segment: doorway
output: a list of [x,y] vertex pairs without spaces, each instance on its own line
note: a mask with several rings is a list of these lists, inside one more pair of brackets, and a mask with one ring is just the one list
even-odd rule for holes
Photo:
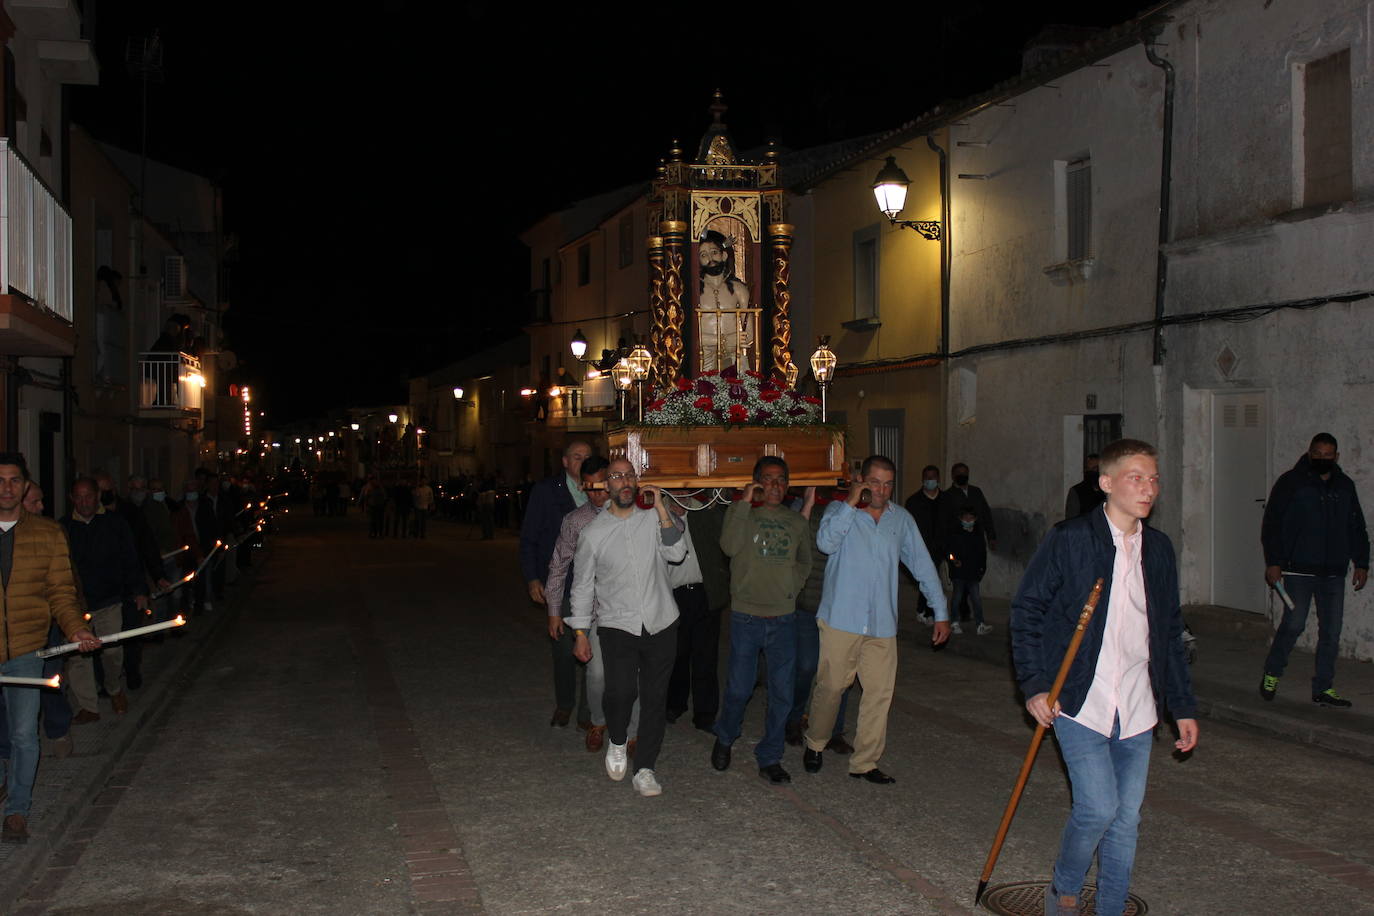
[[1268,605],[1264,577],[1264,561],[1260,538],[1260,529],[1271,476],[1269,465],[1269,397],[1267,391],[1225,392],[1212,393],[1211,529],[1212,533],[1212,604],[1265,614]]

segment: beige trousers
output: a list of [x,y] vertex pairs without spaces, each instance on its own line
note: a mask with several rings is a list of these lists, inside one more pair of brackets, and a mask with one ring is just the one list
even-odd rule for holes
[[896,637],[876,638],[835,629],[818,619],[820,642],[818,666],[811,700],[809,724],[806,736],[807,746],[814,751],[822,751],[830,739],[842,694],[858,677],[863,689],[855,735],[854,751],[849,760],[849,773],[864,773],[876,768],[885,748],[888,714],[894,690],[897,661]]
[[[92,655],[82,653],[72,654],[67,663],[67,680],[74,708],[99,713],[97,685],[95,681]],[[118,642],[100,649],[101,654],[105,690],[112,697],[124,691],[123,648]],[[91,612],[90,629],[98,636],[119,632],[122,627],[122,604],[116,603]]]

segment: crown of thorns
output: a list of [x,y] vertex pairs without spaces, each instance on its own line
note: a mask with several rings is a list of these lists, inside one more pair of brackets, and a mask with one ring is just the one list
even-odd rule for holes
[[[735,245],[737,239],[733,236],[726,236],[715,230],[705,230],[700,236],[698,240],[698,244],[710,241],[718,245],[723,249],[732,249]],[[713,235],[718,236],[720,241],[709,237]]]

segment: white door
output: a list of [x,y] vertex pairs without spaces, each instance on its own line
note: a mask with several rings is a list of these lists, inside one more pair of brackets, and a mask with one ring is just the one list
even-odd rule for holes
[[1215,393],[1212,402],[1212,600],[1214,604],[1264,614],[1267,604],[1260,530],[1269,483],[1268,394],[1264,391]]

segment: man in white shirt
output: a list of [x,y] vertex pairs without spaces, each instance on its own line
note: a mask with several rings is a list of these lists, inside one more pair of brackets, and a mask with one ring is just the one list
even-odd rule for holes
[[[1030,563],[1011,607],[1013,658],[1028,712],[1043,726],[1053,727],[1072,785],[1072,807],[1044,904],[1047,916],[1077,916],[1080,891],[1095,854],[1098,859],[1096,911],[1101,916],[1120,916],[1124,912],[1134,859],[1154,728],[1162,705],[1175,718],[1179,734],[1175,748],[1189,753],[1197,744],[1196,706],[1183,647],[1178,581],[1173,549],[1168,537],[1144,525],[1159,491],[1156,450],[1147,443],[1123,438],[1101,452],[1099,485],[1107,497],[1103,508],[1061,523],[1051,531]],[[1048,694],[1094,582],[1102,578],[1105,588],[1054,707],[1048,705]]]
[[[610,463],[606,480],[612,497],[608,507],[582,530],[574,557],[574,579],[567,622],[575,634],[574,656],[589,662],[592,652],[587,632],[595,613],[605,672],[603,703],[609,740],[605,762],[608,776],[619,782],[628,769],[627,734],[632,705],[637,691],[641,712],[633,785],[645,797],[662,794],[654,769],[664,734],[667,687],[675,659],[678,615],[665,565],[682,561],[687,553],[681,531],[670,516],[659,487],[647,484],[640,487],[631,463],[619,458]],[[654,510],[640,510],[635,503],[640,491],[654,496]]]

